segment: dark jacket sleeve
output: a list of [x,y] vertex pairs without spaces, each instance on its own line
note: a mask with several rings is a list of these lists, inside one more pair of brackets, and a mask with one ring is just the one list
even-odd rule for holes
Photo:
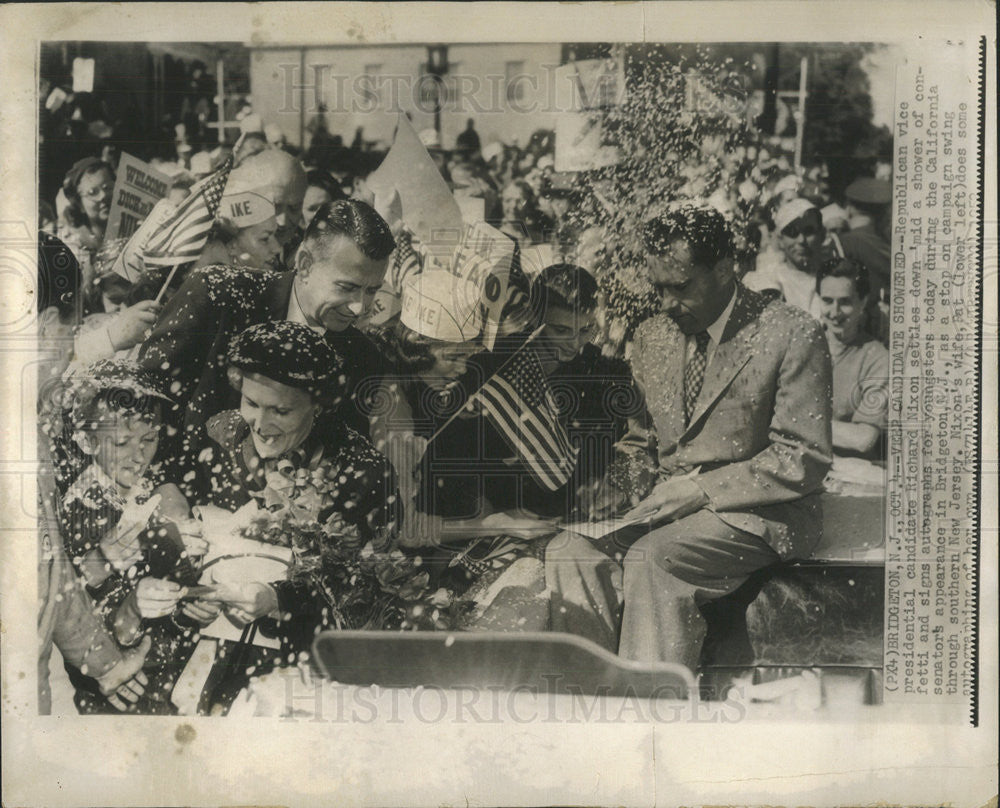
[[348,382],[347,398],[337,410],[336,417],[340,422],[366,437],[371,435],[370,419],[375,410],[374,397],[386,373],[387,359],[384,353],[369,336],[352,327],[342,332],[327,332],[327,340],[342,357]]
[[[623,408],[626,424],[624,434],[615,446],[615,458],[609,473],[611,483],[634,503],[646,496],[655,484],[657,477],[657,439],[654,423],[645,403],[645,368],[646,348],[643,342],[643,331],[637,330],[633,344],[631,364],[632,380],[629,393],[634,399],[627,402]],[[655,363],[656,357],[650,357]]]
[[195,270],[190,273],[176,293],[169,298],[150,336],[141,346],[139,360],[141,366],[169,381],[169,394],[183,408],[190,398],[203,368],[207,344],[213,340],[218,327],[219,313],[209,294],[206,271]]
[[95,484],[90,486],[82,497],[75,497],[63,504],[58,513],[60,531],[67,556],[76,563],[88,552],[98,549],[101,541],[117,524],[121,517],[121,511],[108,501],[99,485]]

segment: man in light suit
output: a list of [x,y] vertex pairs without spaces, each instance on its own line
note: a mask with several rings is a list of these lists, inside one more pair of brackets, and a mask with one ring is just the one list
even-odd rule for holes
[[[634,506],[626,516],[645,520],[596,541],[569,532],[554,538],[546,552],[546,580],[552,591],[551,628],[582,634],[632,660],[677,662],[696,669],[706,630],[700,607],[736,591],[755,570],[810,552],[821,536],[818,490],[831,463],[831,360],[821,326],[807,314],[778,301],[768,302],[735,280],[731,233],[723,217],[713,210],[687,204],[649,223],[643,232],[650,279],[661,300],[661,311],[637,328],[631,358],[634,377],[645,398],[646,416],[633,422],[619,446],[619,463],[608,481],[610,501],[619,505],[631,499]],[[624,601],[618,642],[619,601],[623,590]]]

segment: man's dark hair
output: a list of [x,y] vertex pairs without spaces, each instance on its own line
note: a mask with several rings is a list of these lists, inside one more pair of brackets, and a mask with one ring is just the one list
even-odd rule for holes
[[577,265],[566,263],[560,263],[548,266],[534,279],[531,289],[531,302],[540,322],[551,308],[561,308],[576,312],[591,312],[598,306],[598,286],[594,277],[585,269]]
[[396,246],[388,225],[378,213],[366,203],[353,199],[343,199],[324,204],[318,210],[307,228],[303,239],[303,243],[342,235],[351,239],[363,255],[372,260],[383,260],[391,254]]
[[687,242],[695,263],[707,267],[712,267],[721,260],[733,257],[735,251],[731,229],[725,218],[716,209],[690,204],[686,204],[649,221],[644,225],[642,235],[645,248],[654,255],[661,256],[665,254],[670,244],[676,241],[683,240]]
[[853,281],[855,290],[861,300],[866,300],[870,292],[871,288],[869,273],[866,267],[859,262],[844,256],[843,258],[833,258],[823,263],[817,272],[816,281],[816,291],[819,292],[821,283],[824,278],[848,278]]

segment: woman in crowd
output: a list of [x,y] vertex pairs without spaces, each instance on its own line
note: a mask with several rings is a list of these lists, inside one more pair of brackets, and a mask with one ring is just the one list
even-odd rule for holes
[[282,251],[276,236],[277,232],[276,212],[271,190],[233,177],[230,181],[222,198],[210,238],[194,268],[217,264],[263,268],[271,267]]
[[230,381],[241,394],[240,409],[220,412],[207,421],[188,494],[192,501],[235,511],[255,501],[262,505],[261,517],[245,536],[292,548],[292,561],[283,579],[251,580],[240,584],[220,583],[214,596],[235,620],[279,641],[280,650],[227,643],[222,649],[204,697],[206,709],[215,703],[226,707],[247,682],[247,667],[259,670],[285,659],[308,657],[314,635],[323,628],[362,627],[386,610],[386,593],[358,584],[362,552],[383,553],[396,544],[398,497],[391,469],[369,440],[338,420],[336,410],[347,392],[341,359],[324,338],[306,326],[288,321],[272,321],[249,328],[234,339],[228,355]]
[[821,320],[826,330],[833,366],[833,446],[836,453],[874,459],[881,454],[883,437],[887,428],[889,353],[878,339],[865,331],[863,325],[871,288],[868,272],[865,267],[847,258],[835,258],[823,264],[818,272],[816,286],[821,309]]
[[116,175],[110,165],[95,157],[88,157],[76,162],[66,174],[61,190],[66,202],[59,213],[60,221],[57,235],[76,254],[81,266],[85,291],[92,288],[92,262],[103,241],[110,211]]
[[[48,427],[55,479],[62,493],[56,511],[63,547],[120,648],[134,647],[149,635],[152,647],[143,669],[150,685],[132,710],[166,715],[174,711],[169,698],[173,683],[193,647],[190,640],[197,626],[214,619],[219,607],[194,601],[181,604],[187,585],[195,583],[199,574],[191,559],[204,553],[206,545],[197,532],[173,521],[177,503],[169,488],[156,488],[150,465],[158,443],[162,402],[167,401],[155,379],[130,362],[103,361],[72,377],[66,388],[60,420]],[[77,708],[82,712],[114,712],[119,709],[81,668],[66,664],[76,692]]]
[[315,168],[306,173],[307,185],[302,207],[303,213],[303,228],[307,227],[315,215],[317,210],[325,203],[347,198],[340,185],[330,173],[322,169]]
[[504,187],[501,196],[502,220],[499,229],[504,233],[510,236],[522,247],[544,242],[548,222],[537,206],[535,192],[527,182],[521,179],[515,179]]

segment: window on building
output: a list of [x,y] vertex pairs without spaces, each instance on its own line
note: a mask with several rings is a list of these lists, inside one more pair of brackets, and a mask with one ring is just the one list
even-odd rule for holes
[[440,92],[441,105],[455,104],[457,97],[457,83],[454,77],[460,72],[461,64],[456,62],[449,62],[448,67],[448,73],[440,77],[439,83],[431,80],[427,62],[421,62],[419,70],[421,78],[419,86],[420,105],[429,107],[433,105],[435,93]]
[[508,102],[519,102],[523,100],[524,94],[524,87],[525,81],[521,78],[524,74],[525,65],[524,61],[509,61],[505,63],[505,79],[506,95]]
[[374,63],[370,64],[365,64],[363,68],[363,74],[364,90],[380,102],[381,100],[381,78],[383,67],[382,63]]

